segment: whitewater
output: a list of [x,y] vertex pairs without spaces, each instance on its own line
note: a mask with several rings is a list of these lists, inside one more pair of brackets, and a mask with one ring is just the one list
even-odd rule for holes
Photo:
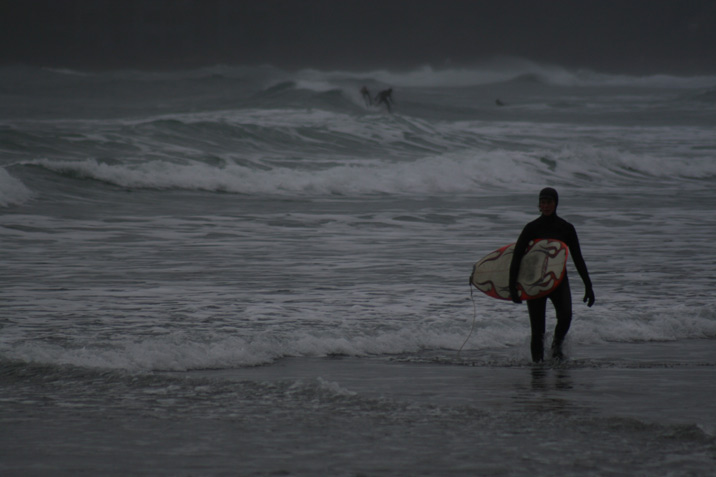
[[[576,70],[504,58],[468,68],[357,71],[283,70],[273,67],[223,66],[181,71],[83,71],[15,66],[0,68],[0,224],[2,276],[0,330],[0,469],[3,475],[554,475],[710,475],[716,456],[716,302],[716,255],[712,243],[716,222],[716,76],[631,76]],[[576,226],[597,299],[594,308],[582,304],[583,287],[570,261],[574,320],[566,340],[566,362],[530,363],[527,307],[489,298],[467,285],[474,261],[517,238],[524,224],[537,217],[537,192],[548,185],[560,191],[559,214]],[[365,103],[359,91],[365,85],[373,95],[393,87],[394,111]],[[548,336],[556,323],[548,307]]]

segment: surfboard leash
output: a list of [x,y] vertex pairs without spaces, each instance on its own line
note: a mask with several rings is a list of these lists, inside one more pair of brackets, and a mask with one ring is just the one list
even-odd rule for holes
[[469,333],[467,337],[460,347],[457,353],[457,357],[460,358],[460,354],[463,348],[467,342],[470,338],[475,328],[476,324],[476,318],[477,314],[476,309],[476,303],[474,299],[473,290],[472,277],[471,275],[469,283],[470,292],[470,296],[473,306],[473,320],[471,328]]

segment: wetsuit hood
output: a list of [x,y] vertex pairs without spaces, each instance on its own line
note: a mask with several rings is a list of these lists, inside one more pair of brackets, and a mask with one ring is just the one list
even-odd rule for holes
[[539,199],[544,199],[542,198],[550,199],[554,200],[555,204],[555,208],[558,206],[559,198],[557,191],[553,188],[549,187],[545,187],[547,188],[542,189],[539,194]]

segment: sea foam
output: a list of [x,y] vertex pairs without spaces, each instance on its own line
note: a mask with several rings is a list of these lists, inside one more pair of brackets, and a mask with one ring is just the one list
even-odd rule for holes
[[5,169],[0,168],[0,206],[5,207],[12,205],[19,205],[29,200],[32,196],[32,192],[18,179],[9,174]]

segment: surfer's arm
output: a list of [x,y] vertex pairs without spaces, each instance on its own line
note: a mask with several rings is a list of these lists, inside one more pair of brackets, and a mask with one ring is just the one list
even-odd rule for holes
[[594,303],[595,299],[592,284],[585,261],[582,255],[580,244],[575,230],[573,228],[572,233],[573,237],[569,246],[572,258],[576,268],[585,286],[585,293],[584,300],[590,308]]
[[515,245],[513,255],[510,266],[509,283],[509,291],[513,302],[517,303],[521,303],[521,299],[519,297],[519,292],[517,288],[517,279],[519,275],[520,264],[530,239],[527,228],[524,228]]

